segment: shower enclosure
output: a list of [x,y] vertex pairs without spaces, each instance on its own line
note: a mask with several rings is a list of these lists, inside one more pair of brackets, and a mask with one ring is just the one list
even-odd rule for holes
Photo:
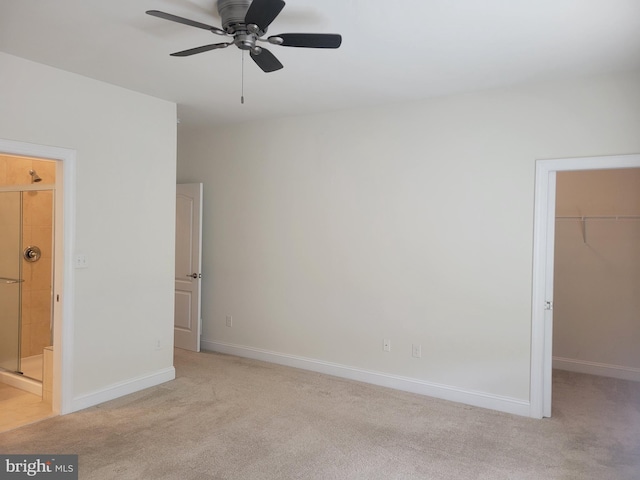
[[25,281],[22,278],[22,264],[20,253],[22,242],[22,192],[0,192],[0,349],[0,368],[12,372],[20,372],[20,329],[22,294],[21,284]]
[[[42,393],[43,365],[46,348],[52,346],[53,226],[53,204],[54,192],[53,183],[34,185],[42,180],[34,170],[24,169],[21,165],[41,164],[45,162],[28,159],[12,159],[11,167],[5,169],[7,181],[0,185],[0,383],[7,383],[34,393]],[[54,173],[47,172],[47,179],[54,179]],[[21,175],[12,175],[17,170]],[[0,168],[3,159],[0,155]]]

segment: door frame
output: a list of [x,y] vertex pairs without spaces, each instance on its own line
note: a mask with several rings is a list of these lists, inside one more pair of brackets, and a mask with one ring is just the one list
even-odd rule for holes
[[[541,160],[536,161],[534,216],[533,271],[531,350],[530,399],[530,416],[536,418],[551,417],[552,383],[553,286],[555,241],[556,175],[558,171],[570,171],[633,168],[640,168],[640,154]],[[551,309],[546,308],[546,302],[551,302]]]
[[[72,413],[73,387],[73,371],[74,293],[75,274],[72,261],[75,244],[76,180],[76,151],[71,149],[0,139],[0,153],[10,155],[25,156],[57,161],[55,190],[54,263],[53,319],[54,333],[52,410],[58,414]],[[61,301],[55,300],[58,295]]]

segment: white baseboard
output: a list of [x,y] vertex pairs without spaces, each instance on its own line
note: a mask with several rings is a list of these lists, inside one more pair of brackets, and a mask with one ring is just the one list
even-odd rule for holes
[[170,367],[150,374],[118,383],[97,391],[73,398],[71,412],[77,411],[109,401],[132,393],[164,383],[175,379],[175,367]]
[[201,349],[259,360],[362,382],[437,398],[479,407],[496,410],[522,416],[530,416],[530,402],[522,400],[473,391],[469,391],[450,386],[431,383],[416,379],[360,369],[348,366],[249,347],[202,340]]
[[598,363],[594,362],[557,357],[553,357],[553,368],[556,369],[607,377],[640,382],[640,369],[636,368]]

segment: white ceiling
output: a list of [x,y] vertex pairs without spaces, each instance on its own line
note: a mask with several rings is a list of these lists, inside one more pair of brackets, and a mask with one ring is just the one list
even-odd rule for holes
[[295,32],[341,33],[344,45],[338,50],[269,47],[286,68],[266,75],[246,55],[244,72],[245,104],[240,104],[242,52],[234,47],[183,58],[170,57],[169,53],[225,40],[206,31],[145,15],[145,10],[156,9],[220,27],[215,0],[0,0],[0,51],[176,102],[182,124],[216,124],[398,102],[529,82],[563,79],[621,71],[640,70],[640,0],[291,0],[271,26],[268,34]]

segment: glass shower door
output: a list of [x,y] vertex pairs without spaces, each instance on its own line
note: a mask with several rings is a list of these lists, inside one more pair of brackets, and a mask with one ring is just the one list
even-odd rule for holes
[[21,277],[21,270],[22,196],[21,192],[0,192],[0,368],[12,371],[19,371],[20,353]]

